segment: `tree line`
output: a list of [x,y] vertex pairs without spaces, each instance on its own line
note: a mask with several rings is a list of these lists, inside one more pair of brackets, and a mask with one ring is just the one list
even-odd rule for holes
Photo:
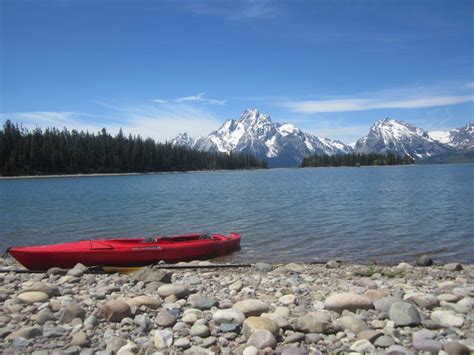
[[351,166],[372,166],[395,165],[399,165],[414,164],[415,162],[412,158],[407,155],[403,156],[399,156],[392,153],[382,154],[377,154],[373,153],[369,154],[351,153],[352,154],[338,155],[313,155],[304,158],[301,164],[301,167],[328,167]]
[[44,130],[37,128],[31,131],[7,119],[0,130],[0,176],[70,174],[154,172],[201,170],[267,168],[267,163],[249,155],[228,154],[215,152],[204,152],[181,146],[173,145],[169,143],[158,143],[150,138],[144,139],[139,136],[125,136],[121,129],[117,135],[113,136],[104,128],[96,134],[82,131],[52,128],[48,128]]

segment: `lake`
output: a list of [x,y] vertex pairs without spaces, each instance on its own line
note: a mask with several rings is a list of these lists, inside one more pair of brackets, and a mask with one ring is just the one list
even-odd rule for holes
[[433,253],[434,261],[474,262],[474,164],[377,167],[284,169],[151,174],[147,175],[26,179],[0,180],[0,249],[15,245],[42,244],[100,237],[135,237],[200,232],[239,232],[242,236],[242,250],[224,259],[230,262],[302,262],[321,261],[333,258],[361,263],[411,261],[420,253]]

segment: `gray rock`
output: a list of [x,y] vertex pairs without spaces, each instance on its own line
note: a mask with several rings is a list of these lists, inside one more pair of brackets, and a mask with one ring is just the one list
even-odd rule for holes
[[145,267],[134,273],[130,277],[132,281],[142,281],[146,283],[153,282],[157,282],[170,283],[172,274],[163,270],[154,269],[150,267]]
[[164,330],[158,330],[156,331],[153,339],[154,343],[154,347],[155,346],[157,350],[163,350],[169,348],[173,343],[173,334],[170,330],[166,329]]
[[305,335],[304,333],[296,332],[285,337],[284,343],[294,343],[299,342],[305,339]]
[[421,329],[421,330],[414,332],[412,336],[414,340],[415,339],[433,339],[436,337],[437,333],[437,332],[427,329]]
[[397,296],[389,296],[381,298],[375,301],[374,302],[374,307],[376,310],[388,313],[390,309],[391,305],[397,302],[403,302],[403,299]]
[[392,337],[385,335],[383,335],[374,340],[374,344],[375,346],[385,348],[389,347],[393,345],[394,345],[394,340]]
[[166,284],[161,286],[160,286],[157,291],[158,294],[163,298],[165,298],[169,296],[174,296],[179,299],[187,297],[189,295],[189,291],[185,286],[181,285],[170,284]]
[[13,330],[11,328],[7,327],[4,327],[0,328],[0,339],[3,339],[13,332]]
[[44,309],[39,312],[38,313],[36,317],[36,322],[41,325],[42,325],[48,321],[50,320],[54,320],[55,318],[54,314],[48,309]]
[[157,315],[155,319],[155,323],[159,326],[164,327],[168,327],[173,326],[176,322],[176,318],[172,313],[167,310],[161,310]]
[[240,325],[244,322],[245,318],[245,315],[240,311],[236,309],[230,308],[229,309],[219,310],[214,313],[212,317],[214,321],[218,324],[227,323]]
[[448,271],[459,271],[463,270],[463,268],[461,264],[457,263],[449,263],[444,265],[444,269]]
[[341,328],[349,330],[355,334],[357,334],[362,331],[368,328],[366,323],[354,315],[348,315],[342,317],[336,321],[336,325],[340,326]]
[[357,341],[351,345],[350,350],[360,353],[371,353],[375,352],[375,348],[373,344],[369,341],[365,339],[357,340]]
[[112,300],[107,302],[100,308],[98,312],[98,316],[109,322],[119,322],[123,319],[132,315],[131,309],[129,305],[125,302],[121,300]]
[[279,332],[279,328],[277,324],[269,318],[263,317],[249,317],[244,321],[242,331],[245,337],[248,338],[256,331],[262,329],[270,331],[274,336],[277,336]]
[[256,263],[255,266],[256,269],[261,272],[268,272],[272,271],[273,267],[272,265],[265,263]]
[[281,355],[307,355],[309,354],[308,350],[302,348],[296,347],[285,347],[281,349]]
[[191,344],[189,339],[185,338],[179,338],[174,342],[174,346],[181,349],[185,349],[189,348]]
[[207,310],[218,304],[218,301],[212,298],[208,298],[204,296],[201,294],[194,294],[188,297],[188,303],[194,308],[196,308],[202,310]]
[[146,330],[150,327],[152,322],[151,321],[146,314],[140,314],[134,317],[134,324],[145,330]]
[[90,340],[86,333],[82,331],[79,331],[73,335],[70,345],[73,346],[85,347],[90,345]]
[[60,322],[63,323],[69,323],[75,318],[77,318],[84,319],[86,314],[84,309],[79,304],[75,303],[71,303],[64,306],[61,312]]
[[344,310],[348,310],[354,312],[358,309],[372,309],[373,305],[372,301],[367,297],[355,293],[349,292],[344,293],[340,293],[334,294],[327,298],[325,302],[325,308],[329,310],[341,313]]
[[273,348],[277,345],[277,341],[274,335],[269,331],[264,329],[259,329],[261,330],[256,330],[249,338],[247,342],[248,345],[253,345],[259,349],[263,349],[268,347]]
[[191,336],[206,337],[210,334],[210,330],[209,329],[206,325],[196,324],[192,326],[190,330],[190,334]]
[[126,341],[124,338],[115,336],[111,336],[110,338],[106,340],[106,351],[110,353],[117,353],[119,349],[125,345],[126,345],[127,342]]
[[439,310],[435,310],[437,311],[433,311],[431,315],[431,319],[435,321],[444,327],[461,327],[464,323],[464,318],[460,317],[449,311]]
[[207,349],[203,346],[192,346],[192,347],[188,349],[183,352],[184,355],[212,355],[216,354],[215,352],[209,349]]
[[319,342],[320,340],[324,339],[324,336],[320,334],[313,333],[309,333],[305,335],[305,341],[310,344],[315,344]]
[[433,354],[438,354],[439,351],[442,350],[442,345],[439,341],[431,339],[414,339],[412,344],[413,344],[414,349],[418,351],[424,351],[429,352]]
[[430,294],[424,294],[426,295],[415,296],[410,299],[420,308],[423,309],[428,309],[430,310],[437,306],[438,306],[439,302],[437,298],[434,295]]
[[421,323],[421,319],[420,315],[418,311],[412,304],[405,302],[395,302],[390,308],[389,314],[390,320],[394,321],[396,326],[412,326],[417,325]]
[[308,314],[299,317],[296,322],[295,326],[295,330],[300,331],[306,333],[314,333],[331,334],[335,332],[335,329],[331,322],[325,319],[322,319],[313,315]]
[[12,340],[18,337],[23,337],[21,338],[29,339],[37,337],[42,335],[43,333],[40,327],[28,327],[27,328],[23,328],[9,334],[6,338],[8,340]]
[[84,273],[88,271],[88,268],[82,264],[81,263],[77,263],[74,267],[67,272],[67,275],[75,277],[81,277]]
[[450,355],[467,355],[471,354],[470,349],[466,346],[456,341],[452,341],[454,342],[449,342],[445,344],[444,345],[443,350],[446,352]]
[[385,354],[388,355],[413,355],[415,354],[411,351],[407,349],[402,346],[398,345],[392,345],[386,350]]
[[421,256],[417,258],[416,263],[418,266],[422,266],[424,267],[433,265],[433,261],[430,256],[426,255],[421,255]]
[[219,325],[219,329],[220,331],[225,333],[226,332],[238,332],[240,326],[236,324],[227,323],[223,323]]
[[248,299],[241,301],[234,304],[233,308],[243,313],[246,317],[251,316],[258,316],[269,311],[269,305],[259,300],[255,299]]
[[67,348],[60,354],[67,355],[79,355],[81,352],[81,348],[78,346],[71,346]]
[[93,315],[89,315],[84,321],[84,326],[87,327],[95,327],[99,322],[97,318]]
[[65,275],[67,272],[67,270],[59,268],[60,267],[53,267],[49,269],[48,269],[46,273],[48,275]]
[[329,260],[325,265],[326,268],[329,269],[336,269],[340,267],[341,266],[341,262],[337,260]]
[[31,344],[31,340],[29,340],[23,337],[19,336],[17,337],[15,337],[12,342],[11,347],[15,350],[23,349],[27,347]]

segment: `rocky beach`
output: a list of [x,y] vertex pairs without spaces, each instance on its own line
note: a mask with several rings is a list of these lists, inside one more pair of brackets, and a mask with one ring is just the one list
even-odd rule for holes
[[[395,266],[342,264],[334,260],[322,265],[296,264],[274,265],[259,263],[250,267],[216,268],[209,262],[180,263],[184,266],[200,265],[199,268],[165,269],[160,266],[148,267],[129,274],[93,274],[80,264],[70,271],[54,268],[43,273],[0,272],[0,351],[4,354],[119,354],[282,354],[287,355],[320,354],[470,354],[474,352],[474,266],[457,264],[431,265],[431,260],[426,257],[419,259],[415,265],[404,263]],[[20,268],[11,259],[0,260],[1,269]]]

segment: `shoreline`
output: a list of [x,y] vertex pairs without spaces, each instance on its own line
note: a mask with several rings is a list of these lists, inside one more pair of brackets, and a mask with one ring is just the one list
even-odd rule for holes
[[[125,354],[141,353],[206,354],[224,353],[243,354],[278,354],[289,355],[358,353],[375,354],[414,354],[418,353],[465,354],[474,351],[474,266],[456,263],[419,267],[401,263],[396,266],[342,264],[335,261],[316,265],[291,263],[280,265],[258,263],[249,267],[213,269],[210,261],[181,262],[192,269],[163,270],[158,267],[146,267],[132,274],[89,274],[79,265],[69,271],[57,269],[38,274],[0,273],[0,347],[4,354],[27,353],[41,354],[60,353],[91,355],[98,352]],[[7,260],[0,259],[0,264],[15,265]]]

